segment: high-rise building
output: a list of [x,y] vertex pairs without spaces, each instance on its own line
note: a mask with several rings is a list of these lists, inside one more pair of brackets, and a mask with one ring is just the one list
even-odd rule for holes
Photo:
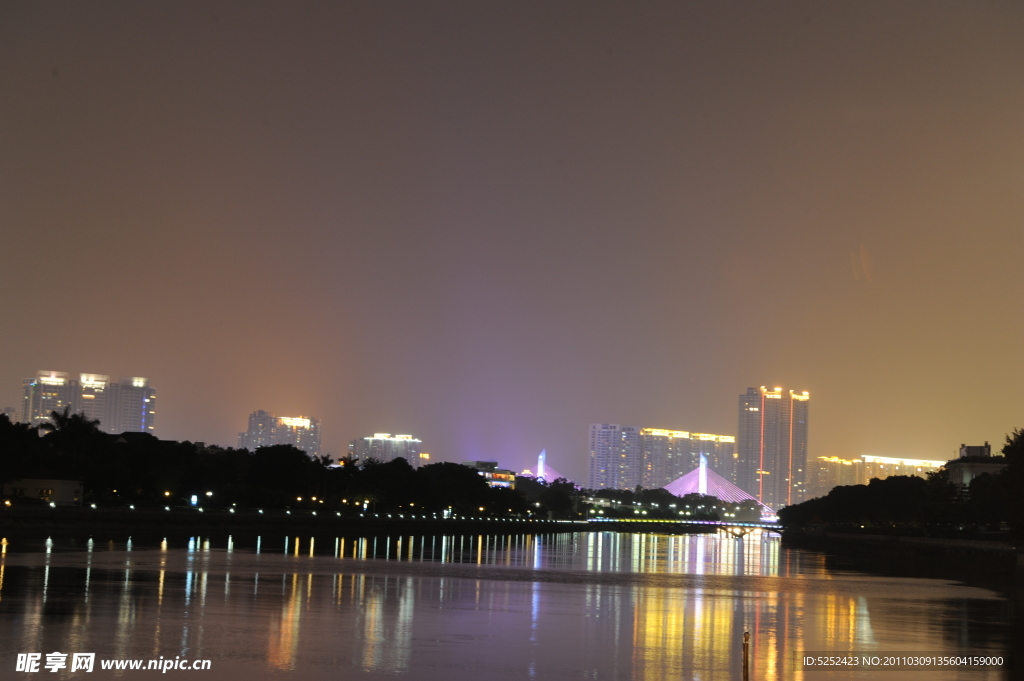
[[863,462],[859,459],[849,460],[836,457],[826,457],[822,456],[809,460],[806,471],[807,489],[807,498],[826,496],[834,487],[863,484]]
[[764,504],[775,509],[803,501],[806,493],[807,442],[809,394],[805,392],[785,391],[781,387],[770,390],[763,386],[759,388],[748,388],[747,392],[739,397],[739,418],[737,444],[737,484]]
[[320,455],[320,424],[318,419],[303,416],[295,417],[279,417],[262,410],[250,414],[248,430],[238,435],[238,447],[254,451],[260,447],[278,445],[292,445],[313,457]]
[[23,383],[22,422],[37,426],[48,421],[50,413],[54,411],[61,411],[72,406],[73,385],[70,376],[67,372],[50,371],[39,371],[35,378],[24,379]]
[[730,436],[613,424],[591,424],[589,435],[589,477],[588,484],[590,489],[634,489],[638,486],[646,488],[660,488],[699,466],[701,454],[705,456],[711,468],[720,475],[731,481],[734,475],[735,438]]
[[872,479],[883,479],[893,476],[914,476],[927,479],[929,473],[935,473],[942,469],[948,462],[941,460],[925,460],[894,457],[886,457],[870,455],[862,455],[862,478],[859,483],[866,484]]
[[641,487],[652,489],[663,487],[700,466],[700,456],[705,456],[709,468],[732,483],[734,479],[735,438],[730,436],[651,428],[643,428],[640,433],[642,453]]
[[72,409],[75,413],[83,413],[89,420],[100,420],[102,429],[115,426],[112,411],[113,402],[110,377],[106,375],[90,374],[80,374],[79,379],[75,388]]
[[417,468],[422,464],[429,464],[429,458],[421,458],[420,453],[422,441],[410,435],[392,435],[388,433],[376,433],[372,436],[354,440],[350,444],[348,449],[350,456],[360,460],[373,459],[382,462],[387,462],[399,457],[403,458],[412,466]]
[[23,399],[21,421],[37,426],[49,420],[50,413],[68,408],[71,413],[81,413],[91,420],[99,421],[101,430],[110,433],[133,432],[155,432],[156,392],[143,377],[126,378],[113,383],[108,375],[80,374],[74,379],[69,373],[53,371],[39,371],[35,377],[23,380]]
[[640,444],[640,432],[641,428],[616,424],[591,424],[589,434],[589,465],[588,488],[593,489],[632,489],[641,484],[641,472],[642,452]]
[[146,432],[153,433],[155,426],[156,404],[156,390],[150,386],[147,377],[122,378],[120,382],[108,386],[112,395],[109,399],[110,427],[107,431],[112,433],[129,432]]

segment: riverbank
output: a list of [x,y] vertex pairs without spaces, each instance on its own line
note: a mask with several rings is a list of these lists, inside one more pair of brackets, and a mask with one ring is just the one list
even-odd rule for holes
[[533,518],[456,517],[440,518],[425,514],[372,513],[346,514],[336,511],[285,509],[221,509],[181,507],[54,507],[40,506],[5,507],[0,512],[0,533],[24,535],[30,534],[48,536],[89,534],[98,538],[115,538],[127,534],[179,534],[193,532],[230,532],[284,534],[295,532],[332,532],[340,535],[469,534],[489,533],[561,533],[585,531],[672,534],[716,533],[718,526],[667,522],[613,522],[591,523],[581,520],[553,520]]
[[331,532],[342,535],[448,534],[511,533],[553,533],[585,531],[591,529],[585,521],[474,517],[437,518],[425,515],[407,514],[376,514],[370,513],[345,515],[328,511],[269,509],[205,509],[169,507],[139,508],[42,507],[10,507],[0,510],[0,533],[6,535],[76,535],[86,532],[98,539],[118,538],[125,534],[177,534],[193,532],[229,532],[274,534]]
[[1024,556],[1010,541],[994,541],[890,535],[825,532],[807,533],[788,529],[783,534],[783,543],[791,547],[824,553],[827,568],[838,570],[859,570],[902,577],[922,577],[953,580],[1003,591],[1024,584]]

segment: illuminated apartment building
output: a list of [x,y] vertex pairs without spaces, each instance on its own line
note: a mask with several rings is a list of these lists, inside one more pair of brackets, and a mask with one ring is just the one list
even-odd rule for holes
[[591,424],[590,429],[590,451],[589,489],[635,489],[637,485],[650,489],[663,487],[699,466],[700,456],[704,455],[713,470],[731,481],[734,473],[735,437],[655,428],[644,428],[614,424]]
[[262,410],[250,414],[248,431],[239,434],[238,447],[254,451],[260,447],[279,445],[292,445],[313,457],[320,455],[320,429],[319,420],[311,417],[279,417]]
[[592,489],[633,489],[642,483],[642,450],[640,440],[641,428],[616,424],[591,424],[589,435],[589,464],[588,487]]
[[156,392],[143,377],[124,378],[119,382],[112,382],[109,376],[96,374],[79,374],[77,380],[66,372],[40,371],[35,377],[23,381],[22,421],[36,425],[47,422],[52,411],[61,411],[66,407],[73,413],[83,413],[88,419],[100,421],[100,430],[110,433],[133,432],[153,432],[155,428]]
[[109,416],[109,427],[105,429],[110,433],[131,432],[146,432],[153,433],[155,429],[156,399],[156,390],[150,386],[147,377],[122,378],[120,382],[110,384],[106,389],[110,391],[107,409]]
[[928,473],[939,471],[948,462],[935,460],[924,460],[863,455],[863,472],[861,482],[865,484],[874,478],[883,479],[892,476],[912,476],[927,478]]
[[371,458],[382,462],[386,462],[400,457],[405,459],[411,466],[416,467],[429,463],[429,458],[422,458],[420,450],[423,442],[410,435],[392,435],[388,433],[376,433],[372,436],[354,440],[349,444],[349,455],[357,459],[364,459]]
[[645,428],[640,431],[641,459],[641,486],[649,489],[660,488],[699,467],[701,454],[705,456],[710,468],[731,482],[734,478],[735,437],[730,436],[650,428]]
[[834,487],[863,484],[863,460],[848,460],[835,457],[816,457],[808,462],[807,477],[808,498],[826,496]]
[[766,505],[776,509],[803,501],[805,497],[809,396],[808,392],[784,391],[781,387],[770,390],[763,386],[759,388],[749,388],[745,394],[739,397],[739,419],[737,443],[737,485]]
[[22,422],[37,426],[49,421],[49,416],[52,411],[62,411],[73,406],[73,392],[75,388],[74,383],[67,372],[47,371],[39,371],[35,378],[24,379],[23,383]]

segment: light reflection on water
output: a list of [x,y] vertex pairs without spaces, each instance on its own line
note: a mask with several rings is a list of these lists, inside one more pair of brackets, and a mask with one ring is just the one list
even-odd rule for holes
[[[756,533],[740,539],[718,535],[605,534],[324,537],[191,537],[154,542],[9,544],[0,559],[0,640],[11,641],[0,656],[0,669],[13,670],[16,652],[96,652],[98,658],[212,658],[216,678],[262,678],[276,675],[334,679],[339,672],[371,678],[405,674],[420,680],[484,675],[496,678],[739,679],[742,633],[751,631],[754,678],[765,681],[804,680],[797,658],[801,651],[865,652],[902,650],[948,654],[1005,651],[1007,603],[986,591],[932,580],[896,579],[827,571],[820,556],[781,547],[777,535]],[[907,678],[906,673],[835,672],[827,678]],[[996,672],[972,672],[966,679],[1003,678]],[[928,678],[962,678],[953,672],[928,672]]]

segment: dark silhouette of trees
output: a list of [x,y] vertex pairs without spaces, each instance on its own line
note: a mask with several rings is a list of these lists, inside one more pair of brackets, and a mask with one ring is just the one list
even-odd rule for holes
[[39,438],[37,428],[28,424],[20,423],[12,423],[6,414],[0,414],[0,482],[7,482],[17,479],[27,477],[32,464],[32,458],[38,446]]
[[1002,451],[1003,457],[975,457],[961,462],[995,463],[1005,461],[1006,469],[998,473],[986,473],[977,477],[964,489],[958,489],[950,483],[945,470],[930,474],[927,479],[903,476],[893,476],[883,480],[873,479],[868,484],[833,488],[828,495],[783,509],[779,512],[780,520],[789,527],[828,526],[838,529],[847,528],[883,529],[899,532],[974,532],[1011,529],[1019,540],[1024,536],[1024,429],[1016,429],[1008,435]]
[[447,462],[441,462],[422,467],[418,472],[422,504],[425,509],[440,512],[450,508],[458,515],[479,515],[478,508],[483,507],[487,511],[490,488],[483,477],[469,467]]

